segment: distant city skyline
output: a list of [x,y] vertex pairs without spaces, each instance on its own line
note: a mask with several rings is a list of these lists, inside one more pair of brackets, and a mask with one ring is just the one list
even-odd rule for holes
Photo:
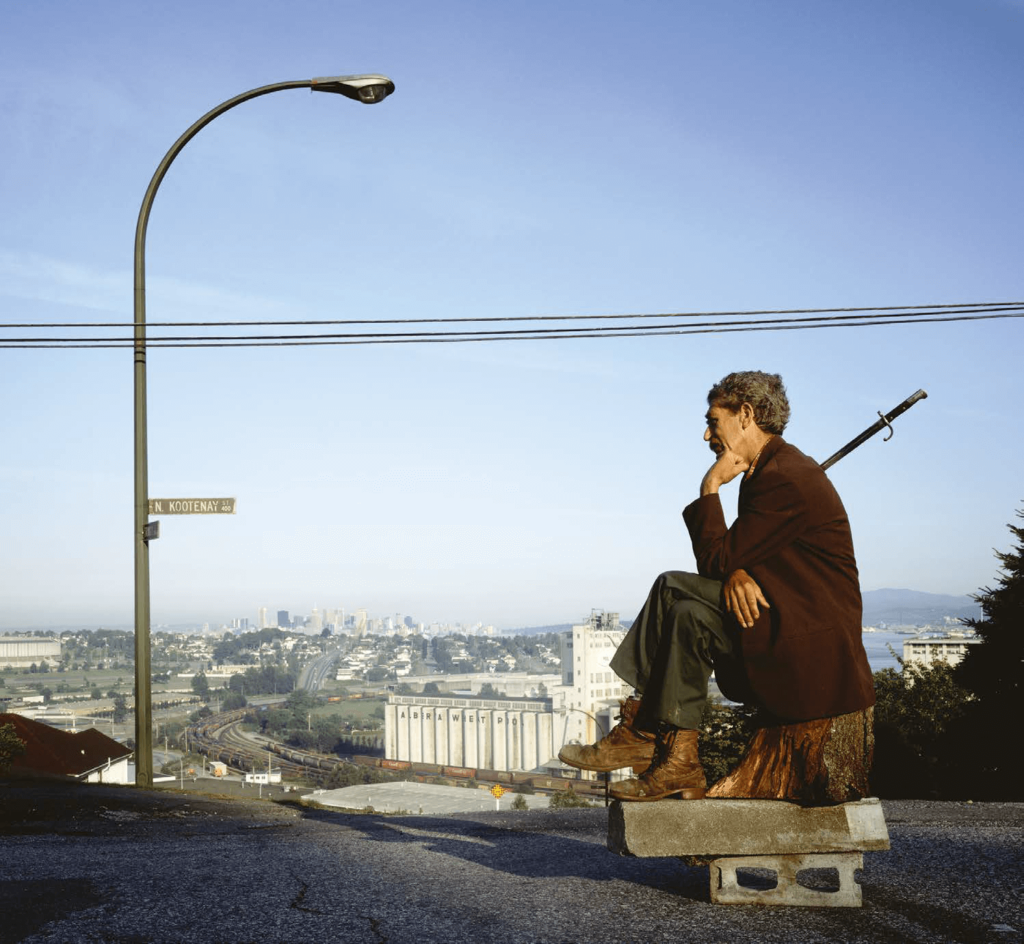
[[[941,621],[944,617],[977,616],[980,611],[978,604],[969,596],[936,594],[913,590],[889,588],[864,592],[864,626],[880,623],[900,624],[904,615],[910,625]],[[595,612],[619,612],[599,606],[594,606],[567,619],[547,618],[534,623],[514,624],[495,619],[418,619],[415,614],[389,613],[378,614],[359,607],[347,614],[346,619],[362,611],[372,626],[390,619],[413,619],[415,627],[458,627],[460,631],[471,631],[478,627],[502,633],[553,626],[566,627],[585,621]],[[153,625],[153,631],[179,631],[207,626],[210,632],[259,630],[260,610],[274,613],[275,621],[272,625],[280,628],[279,618],[286,613],[291,629],[296,619],[307,620],[308,614],[257,606],[254,617],[236,616],[215,619],[205,618]],[[48,624],[0,625],[0,632],[92,629],[103,628],[131,630],[133,626],[128,621],[102,621],[93,625],[83,620],[69,624]],[[323,619],[343,609],[338,607],[322,609]],[[619,613],[623,621],[629,625],[633,616]]]

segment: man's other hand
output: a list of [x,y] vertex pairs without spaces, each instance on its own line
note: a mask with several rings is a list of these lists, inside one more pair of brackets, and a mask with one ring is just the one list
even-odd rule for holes
[[742,568],[734,571],[728,576],[723,585],[723,592],[726,610],[736,618],[742,628],[747,629],[752,628],[760,613],[759,607],[771,608],[755,580]]

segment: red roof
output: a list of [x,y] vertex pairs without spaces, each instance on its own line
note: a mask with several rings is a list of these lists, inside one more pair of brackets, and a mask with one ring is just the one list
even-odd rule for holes
[[75,733],[62,731],[40,722],[16,714],[0,713],[0,725],[12,723],[18,736],[25,744],[25,753],[14,758],[10,770],[11,774],[31,774],[79,776],[110,761],[132,754],[130,749],[94,728]]

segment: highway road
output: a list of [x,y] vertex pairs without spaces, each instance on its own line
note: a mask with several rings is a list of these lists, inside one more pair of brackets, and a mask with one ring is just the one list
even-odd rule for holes
[[341,649],[334,649],[308,663],[302,670],[299,676],[297,687],[312,692],[318,691],[333,670],[334,663],[341,654]]

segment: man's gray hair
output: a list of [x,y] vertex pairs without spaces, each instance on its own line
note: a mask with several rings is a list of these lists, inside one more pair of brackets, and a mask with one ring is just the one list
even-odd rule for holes
[[742,371],[729,374],[712,387],[707,396],[709,406],[717,405],[736,413],[745,402],[751,406],[757,426],[765,432],[779,434],[783,432],[790,418],[790,406],[781,376],[760,371]]

